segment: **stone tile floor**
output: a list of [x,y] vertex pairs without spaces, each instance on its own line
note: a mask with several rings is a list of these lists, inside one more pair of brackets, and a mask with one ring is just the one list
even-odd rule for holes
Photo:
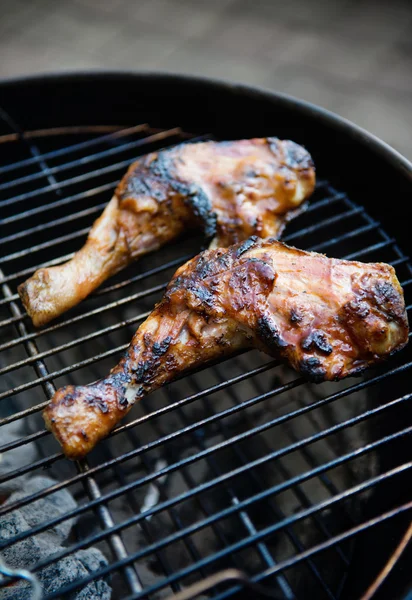
[[240,0],[0,0],[0,78],[29,73],[95,68],[151,70],[200,74],[253,84],[301,97],[343,115],[379,136],[412,160],[412,2],[407,0]]

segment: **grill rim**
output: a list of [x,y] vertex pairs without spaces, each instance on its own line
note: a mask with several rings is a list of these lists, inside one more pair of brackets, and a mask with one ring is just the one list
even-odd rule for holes
[[185,84],[202,85],[236,92],[240,94],[271,99],[287,107],[292,107],[300,112],[334,127],[350,133],[357,142],[383,156],[412,181],[412,163],[397,150],[371,132],[330,110],[310,102],[282,92],[272,90],[263,86],[245,84],[234,80],[200,76],[189,74],[163,71],[118,69],[116,70],[80,69],[78,70],[68,70],[62,73],[58,71],[13,77],[0,78],[0,87],[27,86],[34,84],[49,84],[57,81],[79,83],[92,80],[103,80],[107,82],[119,83],[126,78],[144,84],[154,82],[170,86],[174,84]]
[[[288,104],[291,102],[301,106],[307,110],[315,109],[316,112],[324,114],[337,119],[338,121],[342,121],[341,126],[349,126],[357,130],[357,134],[364,134],[378,142],[378,146],[382,146],[381,151],[389,151],[390,154],[395,155],[394,159],[401,158],[404,165],[397,165],[402,169],[406,165],[412,179],[412,164],[384,142],[381,142],[379,139],[346,120],[326,110],[283,94],[274,93],[262,89],[239,85],[238,87],[242,89],[247,89],[253,92],[259,92],[268,94],[284,101]],[[27,78],[21,78],[0,82],[0,87],[3,83],[30,80],[40,80],[44,78],[50,79],[59,78],[71,77],[73,74],[68,73],[63,75],[47,74],[48,75],[31,76]],[[208,83],[223,84],[230,88],[233,86],[224,82],[202,78],[187,76],[164,74],[168,79],[173,78],[194,80],[199,82]],[[116,72],[107,74],[109,75],[123,76],[131,73]],[[97,72],[93,75],[102,76],[106,79],[108,75],[101,72]],[[157,80],[160,74],[152,74]],[[81,77],[84,73],[74,73]],[[142,75],[137,73],[133,74],[139,77]],[[143,75],[145,78],[148,74]]]

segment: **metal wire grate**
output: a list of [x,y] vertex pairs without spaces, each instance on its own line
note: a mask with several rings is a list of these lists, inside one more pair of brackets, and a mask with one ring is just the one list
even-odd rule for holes
[[[177,592],[225,568],[227,576],[211,578],[202,591],[212,598],[228,598],[245,586],[261,581],[280,598],[339,598],[351,563],[354,541],[365,531],[396,518],[412,508],[412,503],[393,506],[370,517],[364,511],[365,501],[389,482],[399,482],[412,466],[398,452],[389,468],[382,468],[379,457],[412,432],[400,416],[412,393],[393,384],[412,366],[412,352],[408,349],[359,380],[312,386],[278,363],[252,351],[199,371],[148,397],[86,460],[74,464],[66,461],[49,433],[44,429],[40,413],[58,386],[95,380],[111,368],[179,265],[201,249],[197,237],[168,246],[127,269],[53,325],[34,331],[16,292],[17,285],[41,266],[63,263],[81,246],[91,224],[101,211],[126,168],[137,155],[194,137],[177,128],[162,131],[143,124],[126,128],[64,128],[23,133],[5,112],[0,113],[11,131],[0,137],[1,158],[0,180],[0,281],[3,297],[0,301],[0,426],[21,422],[18,438],[0,446],[0,458],[26,447],[30,449],[22,465],[2,472],[0,486],[46,471],[57,483],[0,506],[0,518],[67,487],[78,506],[8,538],[0,551],[75,518],[76,522],[65,548],[31,566],[34,574],[83,548],[99,546],[109,563],[48,594],[47,598],[67,597],[92,581],[110,577],[114,598],[155,598]],[[386,261],[394,265],[403,285],[410,313],[412,273],[409,261],[377,222],[319,174],[317,188],[308,210],[289,225],[284,240],[294,245],[343,258]],[[256,596],[266,590],[255,587]]]

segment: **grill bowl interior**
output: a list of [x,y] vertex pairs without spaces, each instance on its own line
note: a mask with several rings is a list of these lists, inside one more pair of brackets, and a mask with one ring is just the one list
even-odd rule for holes
[[[316,160],[318,184],[308,210],[289,225],[283,238],[290,244],[335,256],[393,263],[404,287],[407,306],[411,304],[412,272],[404,250],[408,248],[408,226],[390,207],[390,197],[407,198],[412,188],[412,169],[405,160],[363,132],[322,111],[287,98],[245,88],[186,78],[101,74],[30,79],[2,83],[0,118],[0,200],[2,295],[0,302],[0,423],[6,434],[12,427],[18,434],[2,443],[1,493],[4,502],[19,478],[46,474],[75,497],[79,506],[59,519],[77,518],[60,557],[87,546],[100,547],[109,564],[67,585],[66,592],[82,589],[86,583],[107,576],[116,598],[163,597],[221,570],[234,567],[273,590],[281,598],[357,598],[380,571],[403,534],[410,515],[408,443],[410,417],[409,348],[362,377],[335,384],[309,385],[283,366],[253,351],[196,373],[152,395],[132,411],[128,420],[79,465],[65,461],[52,437],[45,432],[40,412],[55,388],[68,383],[87,383],[99,378],[112,367],[179,264],[203,248],[197,235],[149,255],[105,284],[102,289],[46,329],[35,331],[25,315],[15,290],[40,264],[61,262],[82,245],[88,229],[110,197],[113,188],[135,156],[188,139],[224,139],[268,135],[290,138],[305,145]],[[0,506],[1,518],[53,491],[49,488]],[[226,582],[208,591],[206,598],[241,597],[243,585]],[[51,527],[47,519],[5,543],[6,549]],[[400,572],[392,591],[400,595],[408,580]],[[32,565],[34,572],[58,559],[52,556]],[[45,597],[64,597],[61,589]]]

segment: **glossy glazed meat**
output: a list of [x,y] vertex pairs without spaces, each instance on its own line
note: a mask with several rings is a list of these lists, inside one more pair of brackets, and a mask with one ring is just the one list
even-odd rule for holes
[[281,141],[273,138],[225,142],[212,142],[185,144],[150,154],[141,158],[131,166],[102,215],[93,225],[85,245],[70,261],[60,266],[40,269],[18,289],[22,301],[35,326],[42,326],[80,302],[107,279],[141,256],[160,247],[189,229],[202,228],[205,236],[212,241],[211,247],[224,247],[243,240],[254,234],[264,237],[274,236],[279,237],[285,224],[314,190],[315,172],[310,155],[301,147],[290,141]]
[[408,338],[408,327],[402,290],[392,267],[384,263],[368,264],[331,259],[319,254],[304,252],[275,241],[253,237],[231,248],[205,251],[178,269],[162,300],[137,331],[125,356],[104,380],[89,386],[68,386],[57,391],[44,413],[46,424],[61,444],[66,455],[74,459],[83,456],[125,416],[136,401],[188,370],[244,348],[255,347],[275,357],[280,357],[312,381],[335,380],[358,373],[404,346]]

